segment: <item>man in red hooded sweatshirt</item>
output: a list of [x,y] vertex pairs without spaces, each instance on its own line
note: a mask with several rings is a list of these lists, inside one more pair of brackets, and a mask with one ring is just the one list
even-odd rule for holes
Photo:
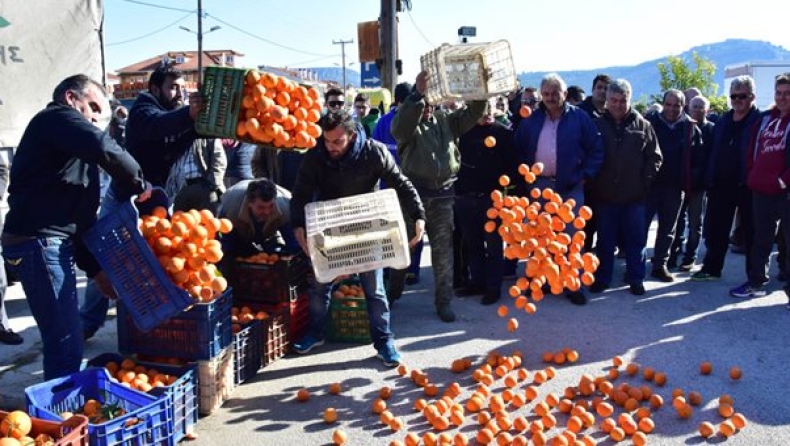
[[[762,114],[755,127],[747,158],[747,184],[752,193],[754,229],[754,242],[750,251],[751,266],[747,272],[748,281],[730,291],[731,296],[738,298],[745,298],[765,296],[770,262],[770,255],[780,221],[785,220],[782,236],[790,242],[790,163],[787,159],[790,155],[790,79],[790,72],[777,76],[775,83],[775,106]],[[785,291],[790,297],[790,286],[785,286]]]

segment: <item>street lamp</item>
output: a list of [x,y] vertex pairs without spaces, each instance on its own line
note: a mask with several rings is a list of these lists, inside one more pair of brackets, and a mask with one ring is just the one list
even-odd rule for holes
[[198,18],[198,22],[197,33],[183,26],[178,27],[181,29],[197,35],[198,45],[198,83],[202,85],[202,41],[203,35],[217,30],[221,28],[220,26],[214,26],[208,31],[204,33],[202,26],[203,13],[202,6],[202,0],[198,0],[198,7],[197,12]]

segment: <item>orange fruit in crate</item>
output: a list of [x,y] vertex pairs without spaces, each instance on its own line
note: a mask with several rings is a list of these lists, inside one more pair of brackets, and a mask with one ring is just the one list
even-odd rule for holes
[[0,434],[4,437],[10,437],[18,440],[28,435],[32,427],[32,422],[29,416],[25,412],[17,410],[16,411],[9,412],[0,424]]

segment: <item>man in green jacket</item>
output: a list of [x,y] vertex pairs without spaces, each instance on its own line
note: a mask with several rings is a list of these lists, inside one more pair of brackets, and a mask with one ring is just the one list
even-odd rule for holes
[[[451,308],[451,300],[453,296],[453,264],[454,186],[461,163],[457,140],[475,125],[486,112],[487,101],[471,101],[468,108],[460,109],[450,113],[433,113],[434,107],[426,102],[424,95],[426,88],[427,72],[421,72],[417,76],[414,90],[399,108],[392,124],[391,133],[396,140],[403,173],[412,181],[418,192],[425,208],[426,217],[426,228],[431,244],[431,256],[435,282],[435,305],[440,319],[445,322],[454,322],[455,315]],[[406,270],[392,270],[390,277],[389,298],[393,300],[399,298],[403,290]],[[406,215],[407,229],[412,230],[414,225]]]

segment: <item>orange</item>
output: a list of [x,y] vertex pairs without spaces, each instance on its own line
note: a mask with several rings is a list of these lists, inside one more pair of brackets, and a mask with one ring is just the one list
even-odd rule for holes
[[332,424],[336,422],[337,420],[337,413],[335,408],[329,407],[330,408],[326,408],[323,414],[323,419],[324,423],[328,424]]
[[719,427],[719,433],[721,433],[724,437],[728,437],[732,436],[735,432],[736,428],[731,420],[726,420],[720,424]]
[[496,140],[493,136],[489,136],[484,139],[484,145],[488,148],[493,148],[496,144]]
[[712,372],[712,365],[709,361],[705,361],[701,363],[700,368],[700,373],[703,375],[710,375]]
[[509,332],[515,332],[518,328],[519,325],[517,319],[513,318],[512,318],[508,321],[507,328]]
[[339,395],[341,390],[340,383],[333,383],[329,385],[329,393],[333,395]]
[[737,429],[743,429],[747,426],[747,421],[744,415],[740,413],[735,413],[731,416],[730,420]]
[[29,416],[25,412],[18,410],[8,413],[0,425],[0,433],[4,437],[11,437],[18,440],[28,435],[32,427],[32,422]]
[[526,119],[527,118],[531,115],[532,111],[530,107],[526,105],[522,105],[519,110],[519,114],[522,118]]
[[306,402],[310,397],[310,393],[308,389],[302,388],[304,389],[300,389],[297,393],[297,400],[300,402]]
[[336,429],[333,433],[332,435],[332,439],[334,443],[336,446],[340,446],[345,444],[347,440],[347,435],[344,431],[340,429]]
[[703,438],[707,438],[715,434],[715,426],[711,423],[706,421],[701,423],[698,428],[698,431]]
[[742,372],[740,368],[734,366],[730,368],[729,374],[730,378],[734,380],[739,380],[742,376]]
[[384,400],[380,398],[376,398],[373,402],[371,408],[372,413],[381,414],[387,409],[387,405],[385,401]]

